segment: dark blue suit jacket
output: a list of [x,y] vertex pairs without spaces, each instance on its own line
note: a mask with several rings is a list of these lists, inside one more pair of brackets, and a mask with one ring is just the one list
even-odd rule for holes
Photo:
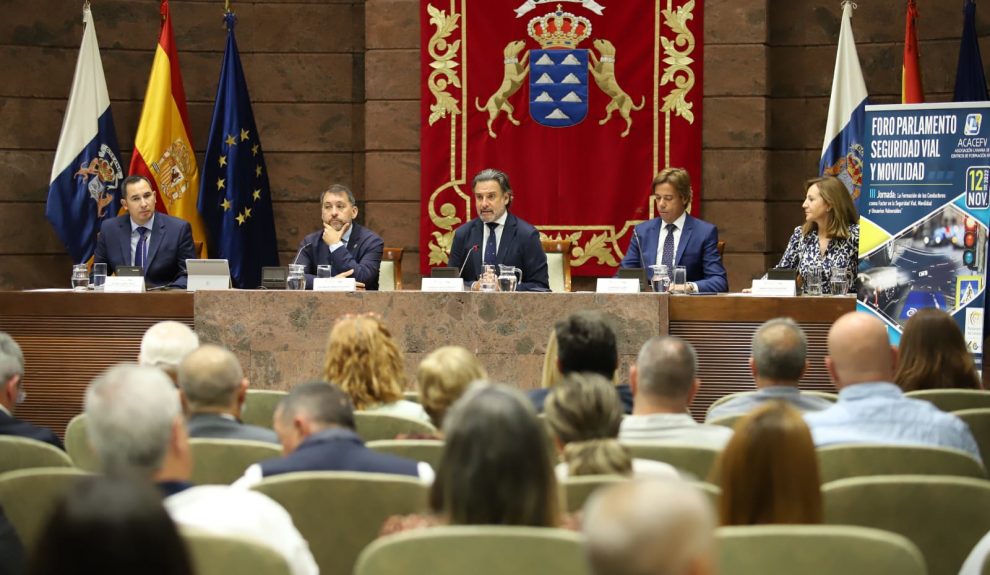
[[309,436],[300,443],[296,450],[285,457],[263,461],[260,465],[264,477],[300,471],[352,471],[385,473],[418,477],[418,463],[412,460],[376,451],[366,447],[354,431],[343,428],[328,428]]
[[[542,247],[538,230],[528,223],[508,212],[495,260],[498,264],[514,266],[522,270],[522,282],[517,287],[517,291],[550,291],[549,285],[547,259]],[[469,261],[464,267],[461,277],[468,282],[477,281],[482,269],[484,223],[479,217],[457,228],[454,235],[448,265],[460,269],[467,256]]]
[[[696,283],[699,292],[728,292],[727,274],[717,250],[718,234],[717,226],[693,217],[688,214],[678,244],[674,265],[686,267],[687,281]],[[619,267],[628,268],[648,267],[655,264],[661,229],[663,222],[661,218],[657,217],[635,226],[635,234]]]
[[0,410],[0,435],[7,435],[23,437],[48,443],[60,449],[64,449],[62,442],[54,432],[49,429],[36,426],[28,422],[20,420]]
[[[186,259],[194,259],[198,257],[194,247],[191,226],[187,221],[158,212],[155,215],[144,273],[146,286],[151,287],[167,285],[184,288],[187,282]],[[131,222],[128,213],[104,221],[99,235],[93,263],[108,263],[108,274],[113,274],[118,266],[132,266],[131,249]]]
[[322,229],[305,236],[300,246],[301,250],[294,262],[305,266],[306,283],[307,289],[311,289],[318,265],[331,265],[331,271],[334,276],[352,269],[355,271],[350,277],[364,284],[366,290],[378,290],[379,270],[384,248],[384,243],[381,237],[364,227],[352,222],[352,228],[349,239],[344,249],[338,249],[331,253],[327,244],[322,241]]

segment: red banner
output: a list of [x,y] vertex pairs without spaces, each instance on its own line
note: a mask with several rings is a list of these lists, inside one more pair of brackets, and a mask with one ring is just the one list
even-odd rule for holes
[[539,228],[545,238],[570,240],[575,247],[570,264],[575,275],[611,275],[628,246],[633,225],[654,216],[650,184],[654,175],[665,166],[688,168],[693,178],[692,214],[700,215],[703,5],[697,0],[421,0],[422,44],[421,166],[422,174],[421,265],[425,274],[431,266],[446,264],[454,229],[476,216],[469,187],[472,176],[485,167],[499,168],[509,175],[514,192],[511,211]]

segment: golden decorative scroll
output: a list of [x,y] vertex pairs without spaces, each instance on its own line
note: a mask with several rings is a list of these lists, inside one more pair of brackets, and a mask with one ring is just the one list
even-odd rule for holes
[[430,65],[433,70],[428,79],[428,86],[436,101],[430,106],[431,112],[428,122],[431,126],[439,120],[447,117],[448,114],[455,115],[460,113],[458,100],[447,91],[448,86],[461,87],[461,82],[456,70],[459,65],[455,58],[460,48],[460,39],[448,44],[447,38],[458,28],[459,14],[446,15],[446,12],[429,5],[427,9],[430,16],[430,23],[437,28],[428,44],[428,51],[433,60]]
[[[695,62],[691,55],[695,48],[695,40],[686,23],[693,18],[694,0],[690,0],[682,6],[672,10],[668,9],[661,12],[664,18],[664,25],[668,26],[677,35],[673,41],[662,36],[660,38],[665,57],[663,61],[666,66],[660,80],[660,85],[664,86],[673,81],[675,88],[663,98],[663,105],[661,109],[668,117],[671,112],[685,119],[690,123],[694,123],[693,104],[687,101],[687,97],[695,85],[695,76],[690,66]],[[683,50],[678,50],[678,46],[684,46]]]

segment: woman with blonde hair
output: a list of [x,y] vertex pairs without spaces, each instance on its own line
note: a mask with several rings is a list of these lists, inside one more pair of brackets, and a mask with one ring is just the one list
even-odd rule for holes
[[718,458],[713,477],[722,490],[719,507],[721,525],[789,524],[816,524],[822,522],[823,516],[817,456],[811,434],[800,412],[784,402],[772,401],[758,407],[737,422],[733,436]]
[[419,364],[416,377],[420,395],[420,402],[438,429],[442,426],[447,410],[464,392],[472,381],[487,379],[487,373],[475,355],[465,348],[458,346],[443,346],[429,353]]
[[403,356],[387,327],[377,316],[366,314],[362,315],[345,315],[338,319],[331,330],[328,340],[324,366],[324,376],[326,380],[340,386],[351,398],[355,410],[372,411],[427,421],[429,417],[421,405],[403,399],[404,367]]
[[849,278],[849,290],[853,290],[858,261],[858,247],[859,233],[858,216],[849,191],[839,179],[829,176],[808,179],[805,185],[806,195],[802,205],[805,215],[804,225],[795,228],[785,252],[776,267],[798,269],[803,279],[815,272],[821,276],[822,293],[831,293],[830,274],[833,269],[844,269]]
[[962,388],[969,389],[981,389],[981,380],[962,333],[955,319],[944,311],[932,308],[925,308],[916,312],[907,322],[899,343],[898,368],[893,381],[905,392],[924,389]]

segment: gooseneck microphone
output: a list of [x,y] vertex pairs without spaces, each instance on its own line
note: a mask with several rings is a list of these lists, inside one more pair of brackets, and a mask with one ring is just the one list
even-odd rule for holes
[[458,277],[461,277],[464,270],[469,260],[470,255],[480,247],[476,244],[469,249],[465,255],[465,258],[459,270]]
[[638,250],[640,260],[641,268],[645,270],[646,269],[644,257],[641,242],[635,227],[633,229],[633,238],[636,242]]
[[301,246],[295,257],[292,262],[293,266],[297,263],[298,259],[301,255],[304,249],[311,246],[313,244],[310,242],[305,242],[303,246]]

